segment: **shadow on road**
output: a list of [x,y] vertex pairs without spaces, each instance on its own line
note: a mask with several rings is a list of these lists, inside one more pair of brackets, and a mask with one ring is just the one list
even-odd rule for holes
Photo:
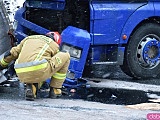
[[[76,92],[70,92],[63,90],[63,94],[64,93],[61,99],[82,99],[86,101],[100,102],[103,103],[107,104],[126,105],[130,105],[134,104],[145,103],[149,102],[149,100],[148,93],[144,92],[145,91],[135,90],[117,89],[104,88],[92,87],[92,88],[83,89],[85,88],[80,89],[74,91]],[[17,100],[21,100],[25,99],[24,94],[25,87],[24,86],[22,83],[18,84],[17,83],[12,86],[8,87],[0,86],[0,99],[6,99]],[[49,91],[47,88],[46,90],[42,89],[44,90],[40,92],[40,95],[41,99],[47,99]],[[160,95],[159,93],[149,93],[152,94]]]

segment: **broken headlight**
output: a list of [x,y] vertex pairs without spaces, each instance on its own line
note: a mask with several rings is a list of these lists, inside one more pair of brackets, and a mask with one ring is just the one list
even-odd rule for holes
[[82,51],[81,49],[71,46],[64,44],[63,43],[61,51],[62,50],[63,51],[67,51],[70,55],[71,57],[75,58],[80,59]]
[[67,76],[66,77],[70,79],[75,79],[75,73],[68,70],[67,72]]

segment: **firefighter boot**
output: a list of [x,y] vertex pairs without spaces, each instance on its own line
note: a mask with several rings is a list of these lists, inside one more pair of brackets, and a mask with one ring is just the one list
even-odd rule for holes
[[53,99],[60,97],[62,94],[62,92],[60,88],[56,88],[50,87],[49,97]]
[[25,99],[30,101],[34,101],[34,100],[36,97],[37,89],[36,91],[36,86],[32,84],[27,84],[26,88]]

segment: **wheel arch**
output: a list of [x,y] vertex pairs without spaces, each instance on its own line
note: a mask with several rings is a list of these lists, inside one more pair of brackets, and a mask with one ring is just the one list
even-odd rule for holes
[[[160,25],[160,17],[158,17],[154,16],[156,17],[151,17],[142,21],[134,27],[132,31],[130,32],[129,36],[125,42],[124,43],[124,39],[122,43],[121,41],[121,44],[124,48],[125,46],[125,50],[124,53],[126,50],[126,48],[129,42],[129,41],[134,33],[135,33],[136,30],[145,24],[150,23],[155,23]],[[122,33],[121,36],[123,35]],[[125,56],[124,55],[124,57],[125,57]]]
[[[143,5],[145,6],[141,7],[134,12],[128,19],[124,25],[124,26],[119,37],[120,38],[119,41],[120,44],[126,44],[129,40],[130,36],[134,33],[134,31],[140,27],[142,25],[148,22],[153,22],[160,21],[160,17],[159,16],[155,16],[155,14],[153,4],[149,3],[151,4]],[[124,35],[128,36],[127,37],[124,41],[123,36]],[[146,12],[147,11],[149,12]]]
[[[130,39],[136,30],[145,24],[150,23],[155,23],[160,25],[160,17],[151,17],[142,21],[134,27],[132,31],[131,31],[127,40],[125,43],[121,43],[124,45],[122,46],[126,46],[128,43]],[[122,33],[121,36],[123,35]],[[124,41],[124,40],[123,39],[123,41]]]

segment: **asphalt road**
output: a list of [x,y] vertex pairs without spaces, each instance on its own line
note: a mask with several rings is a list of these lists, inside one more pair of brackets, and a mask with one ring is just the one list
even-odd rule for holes
[[[132,84],[141,85],[145,83],[141,82],[132,82],[130,78],[124,77],[124,74],[115,71],[114,74],[121,74],[122,78],[116,79],[115,75],[109,78],[103,79],[95,79],[102,82],[94,82],[90,81],[91,87],[88,92],[84,91],[77,92],[78,96],[71,94],[67,95],[63,95],[63,97],[59,99],[41,98],[34,101],[26,101],[24,95],[24,90],[25,88],[23,84],[18,82],[14,82],[11,87],[5,87],[9,85],[7,83],[6,86],[0,86],[0,115],[2,120],[27,120],[25,119],[34,120],[51,120],[55,119],[60,120],[91,120],[146,120],[147,114],[152,113],[159,113],[160,109],[160,105],[159,102],[153,103],[155,102],[149,102],[149,99],[146,94],[148,90],[144,89],[139,89],[137,88],[142,88],[137,86],[136,90],[128,88],[132,88]],[[135,107],[135,105],[142,105],[139,103],[147,103],[141,107]],[[130,82],[131,86],[125,89],[120,89],[126,87]],[[144,85],[151,85],[149,82]],[[117,87],[119,84],[119,88],[115,88],[115,84]],[[156,98],[154,93],[152,98]],[[122,84],[126,82],[128,84]],[[152,80],[153,82],[157,80]]]
[[127,106],[123,105],[105,104],[97,102],[90,102],[82,100],[74,99],[51,99],[48,98],[44,99],[38,99],[35,101],[30,101],[10,99],[1,99],[0,102],[1,106],[0,107],[0,115],[2,120],[54,120],[52,119],[61,120],[67,120],[65,119],[72,120],[146,120],[146,117],[148,113],[156,113],[159,111],[151,110],[141,110],[137,109],[127,108]]

